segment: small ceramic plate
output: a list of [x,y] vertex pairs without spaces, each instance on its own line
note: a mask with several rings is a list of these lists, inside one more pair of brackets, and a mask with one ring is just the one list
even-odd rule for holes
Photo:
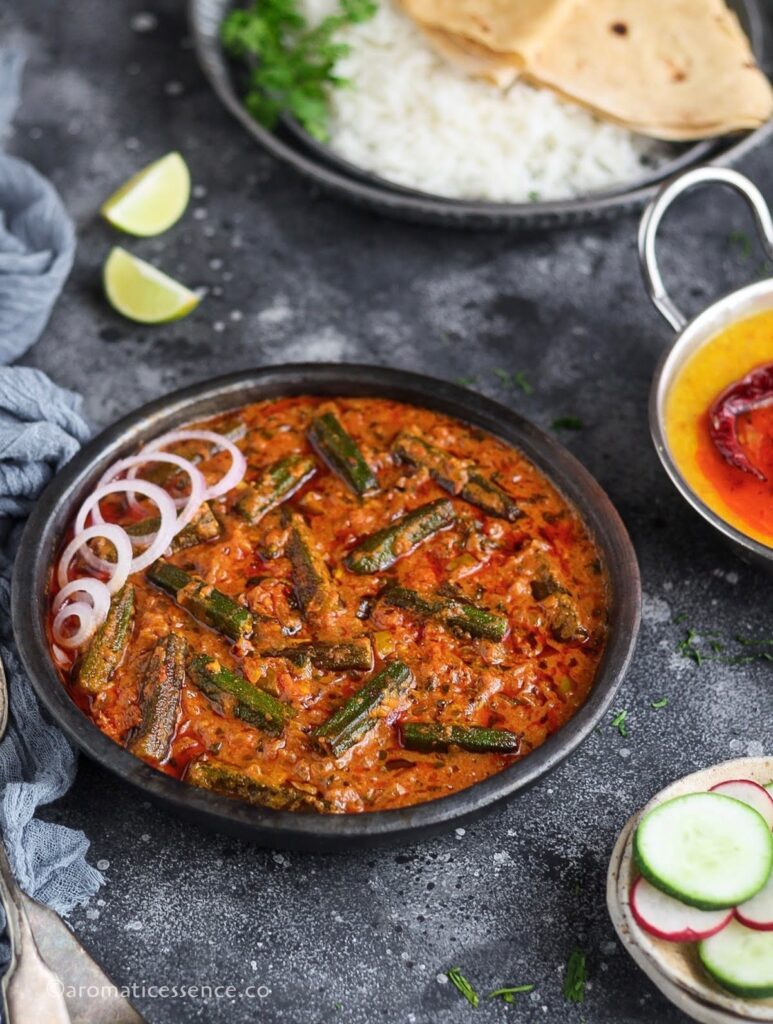
[[773,999],[743,999],[719,987],[701,968],[694,943],[674,943],[655,938],[639,927],[630,910],[629,897],[631,886],[638,874],[633,858],[632,838],[635,828],[642,816],[656,805],[675,797],[708,790],[718,783],[733,779],[747,779],[765,784],[773,779],[773,756],[731,760],[689,775],[675,782],[660,792],[626,823],[612,854],[607,879],[607,905],[614,927],[625,949],[669,1000],[695,1020],[708,1024],[739,1024],[749,1022],[773,1022]]

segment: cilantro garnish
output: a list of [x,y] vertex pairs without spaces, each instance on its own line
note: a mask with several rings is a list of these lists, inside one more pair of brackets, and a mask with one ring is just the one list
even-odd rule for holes
[[460,993],[473,1007],[477,1008],[479,1003],[479,996],[467,978],[462,973],[460,968],[454,967],[447,971],[447,977]]
[[295,0],[257,0],[250,8],[231,10],[221,25],[221,37],[224,48],[230,55],[243,61],[249,69],[249,82],[244,103],[255,119],[272,129],[281,113],[288,112],[315,138],[325,142],[328,137],[327,87],[339,88],[350,84],[333,73],[337,61],[349,52],[349,47],[333,38],[341,28],[370,19],[378,9],[375,0],[339,0],[339,12],[327,17],[314,27],[310,27],[295,5]]
[[728,240],[730,244],[736,247],[741,255],[742,259],[746,260],[751,256],[752,250],[752,239],[746,232],[739,230],[733,230],[728,236]]
[[623,738],[627,738],[629,734],[626,723],[628,713],[627,710],[620,710],[615,715],[611,722],[611,726],[618,729],[619,733]]
[[734,642],[739,645],[740,650],[732,651],[732,641],[724,641],[715,633],[702,633],[695,629],[688,628],[683,638],[677,645],[677,653],[692,661],[699,667],[706,662],[715,662],[728,666],[743,666],[762,661],[773,661],[773,652],[767,649],[773,645],[771,638],[748,638],[738,635],[734,636]]
[[563,991],[564,996],[569,1002],[582,1003],[584,999],[587,976],[586,955],[576,947],[570,954],[566,967]]
[[531,992],[536,987],[532,984],[524,984],[522,985],[502,987],[489,993],[487,997],[490,1000],[496,998],[501,998],[506,1003],[513,1003],[518,994]]
[[582,421],[579,417],[570,415],[559,417],[553,420],[552,427],[555,430],[578,430],[582,429],[584,425]]
[[493,372],[505,387],[518,387],[527,395],[532,394],[534,390],[523,371],[517,371],[511,374],[506,370],[502,368],[495,368]]
[[669,702],[667,697],[664,697],[650,703],[651,708],[656,710],[661,709],[667,706]]

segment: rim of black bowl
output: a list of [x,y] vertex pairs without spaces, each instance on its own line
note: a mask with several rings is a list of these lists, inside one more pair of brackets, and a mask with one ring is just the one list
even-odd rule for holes
[[[344,169],[345,161],[339,157],[332,159],[328,148],[311,145],[301,137],[302,129],[285,130],[285,135],[268,130],[253,119],[236,93],[232,73],[219,41],[219,25],[232,0],[188,0],[188,19],[199,63],[212,88],[228,110],[263,148],[327,192],[354,204],[404,220],[461,228],[516,229],[526,230],[545,229],[606,219],[628,210],[635,210],[654,197],[661,182],[675,171],[691,166],[703,159],[716,166],[731,166],[773,136],[773,119],[755,131],[696,144],[689,160],[684,155],[665,167],[657,179],[649,183],[635,183],[578,198],[519,204],[451,199],[411,190],[356,167],[356,174]],[[737,9],[754,44],[755,55],[764,69],[771,57],[767,37],[772,30],[770,14],[763,14],[762,0],[737,0]]]
[[[639,626],[641,599],[639,570],[633,546],[616,509],[595,479],[560,443],[516,413],[485,397],[446,382],[404,371],[363,364],[315,364],[301,363],[244,371],[190,386],[141,407],[98,435],[51,481],[36,505],[22,535],[12,586],[12,620],[19,651],[37,696],[67,737],[93,760],[181,815],[213,829],[243,836],[264,845],[322,850],[390,842],[407,842],[471,818],[532,783],[558,765],[591,733],[608,709],[630,664]],[[490,778],[446,797],[405,808],[345,815],[305,814],[259,808],[189,786],[148,766],[104,735],[74,703],[56,673],[46,641],[46,593],[50,569],[63,531],[95,480],[110,463],[163,431],[265,398],[302,394],[386,397],[443,412],[492,433],[521,451],[536,464],[580,514],[603,556],[610,584],[609,639],[589,698],[568,723],[532,753]]]

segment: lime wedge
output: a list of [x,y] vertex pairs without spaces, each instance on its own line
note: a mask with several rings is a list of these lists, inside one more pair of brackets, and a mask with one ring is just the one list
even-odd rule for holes
[[101,211],[106,220],[117,229],[136,236],[154,236],[167,230],[181,217],[187,206],[190,194],[190,175],[186,164],[179,152],[171,152],[138,172],[116,191],[101,207]]
[[182,318],[195,309],[200,300],[199,296],[150,264],[134,256],[120,247],[114,247],[110,253],[104,267],[103,278],[106,295],[112,307],[127,318],[142,323],[161,323]]

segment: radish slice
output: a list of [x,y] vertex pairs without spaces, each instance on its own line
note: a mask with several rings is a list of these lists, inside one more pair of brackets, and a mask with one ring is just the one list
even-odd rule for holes
[[[116,480],[100,486],[84,501],[76,517],[75,526],[76,534],[83,530],[87,517],[96,507],[101,500],[109,494],[134,491],[151,499],[157,506],[161,519],[161,524],[152,542],[146,551],[131,560],[130,573],[141,571],[162,555],[175,535],[177,512],[171,496],[158,485],[142,480]],[[82,556],[91,565],[107,571],[111,564],[101,559],[85,548]]]
[[736,908],[735,914],[740,922],[750,928],[763,931],[773,931],[773,872],[765,887],[753,897]]
[[215,484],[208,487],[205,496],[204,500],[209,500],[222,496],[235,487],[244,477],[247,467],[246,459],[237,446],[230,440],[215,432],[204,430],[183,430],[169,432],[144,446],[143,453],[154,452],[179,441],[190,440],[202,440],[210,442],[219,449],[228,451],[231,457],[231,466],[224,476]]
[[692,793],[663,802],[644,815],[636,829],[633,842],[636,860],[642,874],[659,889],[692,906],[705,910],[728,909],[748,900],[764,887],[773,867],[773,835],[761,815],[744,803],[717,792]]
[[70,563],[75,555],[82,549],[84,556],[88,551],[92,558],[96,558],[85,545],[87,541],[96,537],[104,537],[114,545],[116,552],[116,563],[105,562],[106,572],[111,573],[110,578],[105,585],[111,595],[122,587],[131,571],[132,555],[132,547],[128,536],[123,529],[114,524],[102,524],[78,530],[62,554],[57,571],[57,579],[61,588],[65,587],[69,581],[68,572]]
[[[207,487],[205,478],[193,463],[172,453],[158,452],[149,452],[119,460],[104,473],[97,487],[110,483],[123,471],[128,469],[127,479],[135,479],[137,468],[151,461],[164,462],[177,466],[189,476],[191,486],[188,498],[172,499],[175,505],[182,509],[177,518],[176,534],[191,522],[204,500]],[[92,512],[92,518],[99,523],[104,521],[97,504]],[[134,542],[151,541],[153,534],[133,537]],[[129,494],[129,500],[133,499],[133,494]]]
[[764,998],[773,996],[773,932],[746,928],[734,919],[724,930],[698,943],[698,954],[703,967],[721,986],[734,993],[747,998]]
[[763,787],[757,783],[749,780],[729,780],[716,785],[709,791],[731,797],[748,805],[758,812],[767,823],[769,828],[773,829],[773,796]]
[[709,937],[724,928],[733,917],[733,909],[706,911],[691,907],[657,889],[643,877],[639,877],[632,887],[630,895],[630,907],[636,921],[646,931],[659,938],[675,942],[690,942]]

